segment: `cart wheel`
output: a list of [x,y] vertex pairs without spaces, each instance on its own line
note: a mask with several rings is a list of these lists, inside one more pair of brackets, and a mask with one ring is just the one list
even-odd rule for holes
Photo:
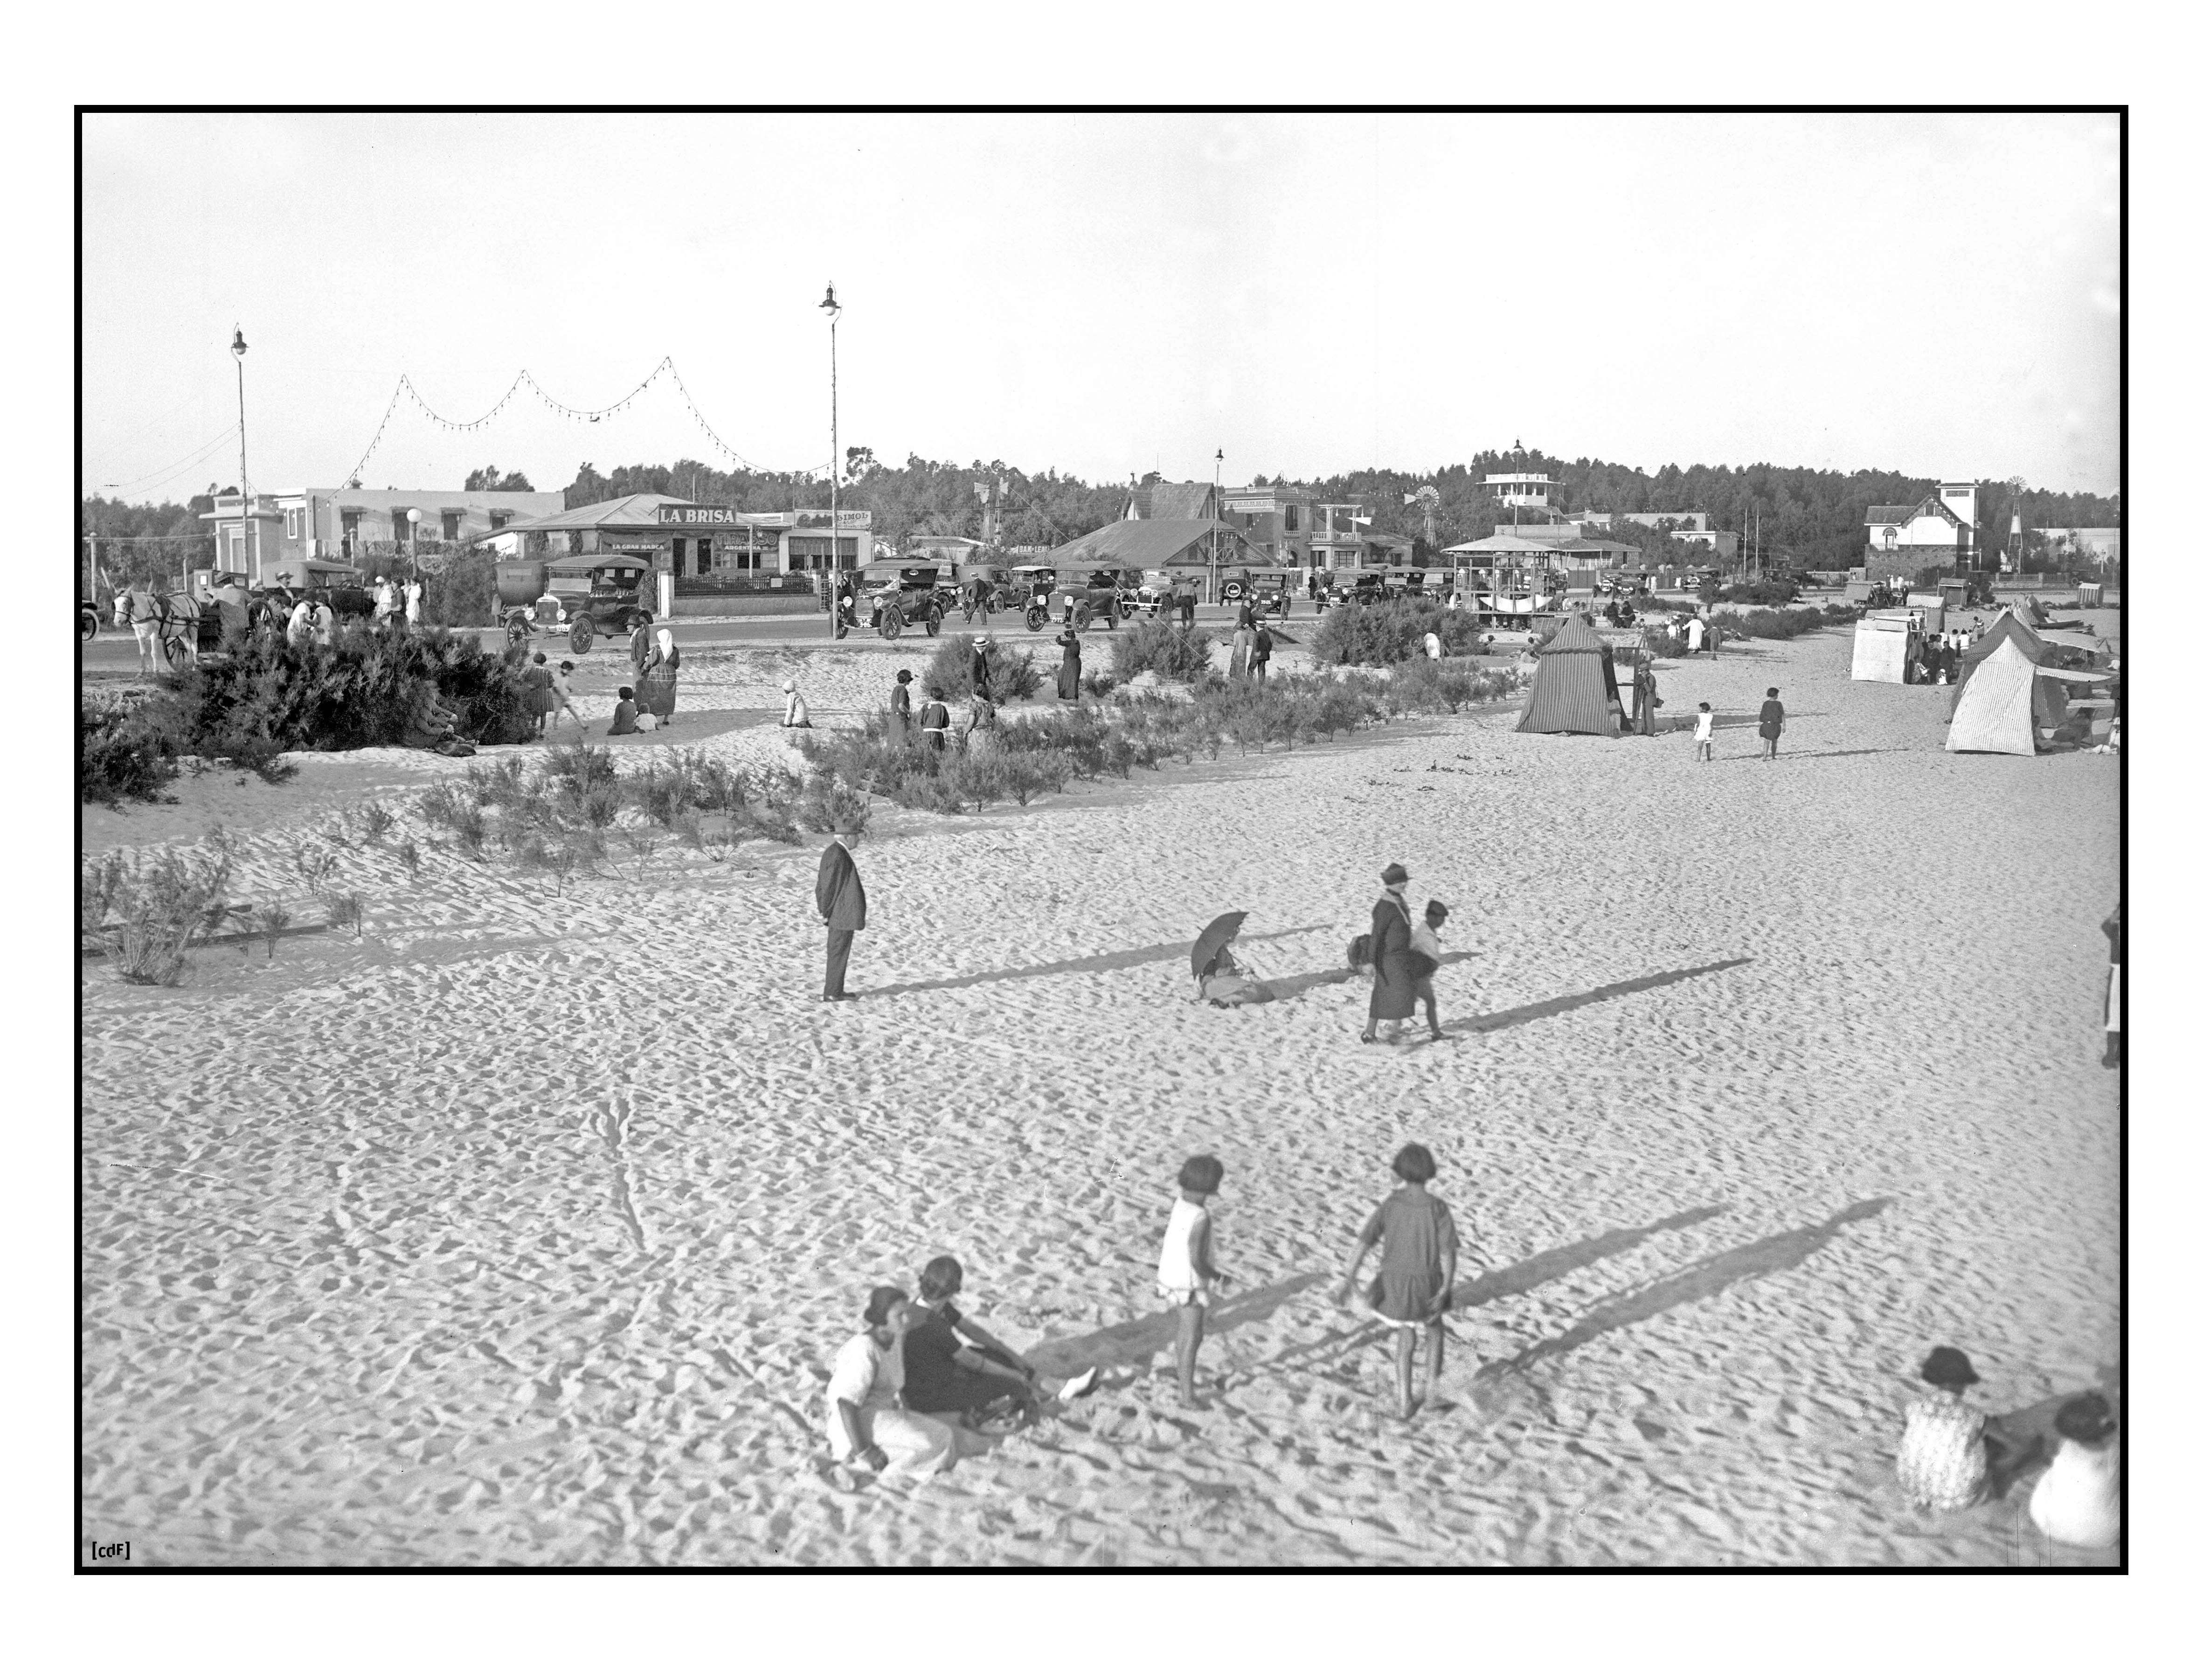
[[942,622],[942,615],[939,607],[936,606],[929,613],[925,621],[925,630],[929,636],[937,636]]
[[185,637],[173,636],[165,639],[162,645],[165,656],[171,667],[184,668],[192,662],[194,649],[192,642]]
[[575,620],[570,633],[570,644],[572,651],[578,655],[588,652],[594,638],[595,630],[593,621],[585,616]]
[[510,646],[523,647],[527,644],[529,636],[529,627],[524,619],[517,616],[506,621],[506,639]]
[[79,618],[80,641],[89,642],[96,638],[98,632],[98,618],[96,612],[86,610],[80,610]]
[[1025,621],[1028,630],[1036,632],[1044,629],[1048,620],[1045,609],[1038,605],[1029,606],[1025,617]]

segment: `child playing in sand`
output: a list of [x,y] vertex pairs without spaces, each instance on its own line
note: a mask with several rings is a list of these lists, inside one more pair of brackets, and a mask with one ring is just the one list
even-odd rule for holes
[[1442,955],[1438,935],[1449,914],[1447,906],[1434,898],[1426,902],[1424,920],[1411,929],[1409,965],[1416,998],[1425,1004],[1432,1041],[1448,1037],[1439,1027],[1434,980]]
[[1709,702],[1700,701],[1695,727],[1694,737],[1698,761],[1710,763],[1714,715]]
[[575,706],[571,685],[574,667],[571,661],[562,661],[552,679],[553,709],[552,723],[555,725],[559,713],[572,718],[580,733],[586,735],[588,729]]
[[615,736],[636,733],[638,715],[632,687],[622,685],[618,689],[617,701],[608,734]]
[[1157,1270],[1157,1291],[1172,1304],[1178,1315],[1176,1346],[1180,1405],[1194,1405],[1194,1370],[1212,1285],[1226,1285],[1230,1280],[1214,1266],[1212,1222],[1205,1204],[1220,1186],[1224,1168],[1214,1156],[1197,1155],[1187,1159],[1178,1175],[1180,1192],[1172,1211]]
[[1406,1418],[1416,1409],[1411,1380],[1418,1328],[1428,1330],[1424,1389],[1428,1399],[1443,1370],[1445,1312],[1450,1306],[1458,1259],[1458,1239],[1450,1209],[1424,1188],[1438,1169],[1428,1149],[1411,1143],[1397,1152],[1391,1167],[1397,1186],[1364,1224],[1336,1295],[1338,1305],[1347,1305],[1363,1260],[1381,1239],[1383,1247],[1378,1274],[1367,1300],[1381,1322],[1394,1328],[1397,1399],[1400,1417]]
[[1987,1418],[1963,1398],[1966,1388],[1980,1381],[1966,1355],[1956,1347],[1940,1346],[1933,1349],[1921,1368],[1920,1378],[1938,1392],[1907,1405],[1905,1430],[1898,1452],[1897,1476],[1900,1488],[1916,1510],[1956,1511],[1974,1504],[1987,1490],[1988,1478]]
[[2038,1529],[2049,1538],[2070,1545],[2098,1549],[2116,1546],[2121,1535],[2123,1508],[2117,1454],[2111,1440],[2116,1427],[2105,1396],[2092,1393],[2066,1402],[2055,1415],[2055,1429],[2061,1440],[2054,1460],[2036,1484],[2029,1500],[2029,1514]]

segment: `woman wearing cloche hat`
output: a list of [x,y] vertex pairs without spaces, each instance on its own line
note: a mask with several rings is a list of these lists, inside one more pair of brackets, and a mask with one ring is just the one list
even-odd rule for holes
[[1373,908],[1369,955],[1374,979],[1368,1022],[1361,1039],[1364,1043],[1379,1042],[1379,1022],[1395,1022],[1413,1017],[1416,992],[1409,960],[1412,937],[1412,923],[1403,893],[1409,878],[1404,867],[1396,862],[1386,867],[1380,878],[1385,891]]

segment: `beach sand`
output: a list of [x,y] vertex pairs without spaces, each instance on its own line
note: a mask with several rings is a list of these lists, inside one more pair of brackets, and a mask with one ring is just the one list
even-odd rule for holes
[[[83,1507],[87,1532],[131,1537],[133,1565],[2086,1564],[2113,1560],[2041,1541],[2016,1492],[1959,1515],[1914,1515],[1891,1483],[1903,1406],[1930,1344],[1964,1346],[1985,1378],[1977,1403],[2041,1423],[2060,1396],[2120,1383],[2118,1076],[2099,1067],[2104,917],[2118,895],[2118,758],[1944,754],[1948,691],[1849,683],[1847,632],[1660,667],[1667,715],[1717,707],[1716,763],[1694,764],[1689,741],[1518,736],[1513,707],[1381,729],[1334,748],[1225,758],[960,819],[881,809],[859,855],[872,904],[842,1008],[817,1002],[824,939],[811,901],[817,848],[749,844],[717,865],[670,846],[571,886],[453,857],[407,818],[428,860],[416,881],[383,849],[344,848],[338,875],[369,897],[368,935],[205,950],[183,989],[142,991],[83,968]],[[947,1251],[965,1263],[964,1307],[1054,1376],[1102,1363],[1098,1391],[920,1488],[873,1483],[825,1464],[823,1380],[868,1290]],[[1486,1261],[1464,1262],[1446,1376],[1420,1416],[1390,1417],[1390,1344],[1326,1293],[1405,1140],[1434,1149],[1439,1193]],[[1342,961],[1393,860],[1454,909],[1439,986],[1453,1041],[1361,1046],[1366,991]],[[1181,1158],[1206,1149],[1227,1167],[1214,1212],[1228,1293],[1202,1354],[1205,1403],[1178,1407],[1152,1269]],[[814,709],[876,704],[904,649],[857,644],[684,671],[683,709],[763,707],[799,662]],[[1287,996],[1231,1013],[1192,1005],[1184,949],[1205,921],[1246,908],[1243,954]],[[238,836],[239,894],[282,892],[292,842],[327,814],[275,790]],[[1781,761],[1759,764],[1751,718],[1770,683],[1790,707]],[[712,736],[706,750],[763,763],[788,750],[769,725]],[[88,847],[162,836],[127,816],[88,831]]]

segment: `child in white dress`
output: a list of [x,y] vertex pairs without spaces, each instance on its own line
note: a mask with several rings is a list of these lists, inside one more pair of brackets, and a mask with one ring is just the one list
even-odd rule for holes
[[1194,1405],[1194,1372],[1212,1286],[1230,1281],[1214,1264],[1212,1226],[1206,1203],[1220,1186],[1224,1169],[1215,1156],[1199,1154],[1188,1159],[1178,1174],[1180,1191],[1166,1228],[1157,1269],[1157,1292],[1172,1303],[1177,1313],[1177,1364],[1181,1405]]
[[2055,1458],[2035,1486],[2029,1500],[2029,1515],[2038,1529],[2049,1538],[2072,1546],[2096,1549],[2115,1547],[2122,1535],[2123,1505],[2117,1449],[2112,1440],[2115,1429],[2107,1401],[2100,1393],[2089,1393],[2066,1403],[2056,1415],[2055,1426],[2061,1439]]

